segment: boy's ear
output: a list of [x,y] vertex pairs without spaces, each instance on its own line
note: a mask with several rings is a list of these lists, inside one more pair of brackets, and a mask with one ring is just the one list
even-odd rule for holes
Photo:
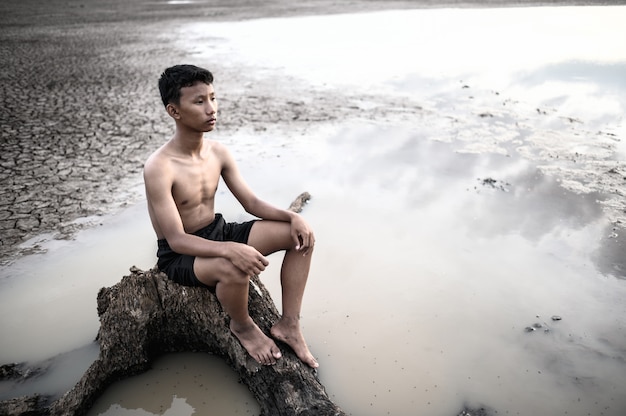
[[179,118],[179,112],[176,106],[170,103],[166,106],[166,110],[167,112],[172,118],[177,119]]

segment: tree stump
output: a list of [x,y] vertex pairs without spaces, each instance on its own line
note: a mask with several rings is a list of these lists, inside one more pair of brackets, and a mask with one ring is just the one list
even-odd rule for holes
[[[328,397],[314,370],[303,364],[287,346],[281,343],[282,357],[274,366],[262,366],[250,357],[229,329],[229,319],[222,309],[215,295],[205,288],[182,286],[172,282],[162,273],[156,270],[144,271],[132,267],[131,273],[113,287],[101,289],[98,295],[98,313],[102,322],[97,338],[100,344],[100,354],[75,387],[49,406],[49,415],[80,415],[85,413],[105,388],[113,382],[148,370],[154,358],[163,353],[187,351],[198,351],[223,356],[256,398],[264,416],[293,415],[345,415]],[[250,315],[264,332],[268,333],[273,323],[278,320],[279,314],[267,290],[256,275],[251,281],[249,305]]]

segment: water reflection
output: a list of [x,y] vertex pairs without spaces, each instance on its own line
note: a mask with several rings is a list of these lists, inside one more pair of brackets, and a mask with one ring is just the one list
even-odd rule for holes
[[532,102],[536,102],[539,108],[546,109],[550,112],[556,111],[563,117],[567,117],[579,123],[583,123],[593,132],[601,130],[614,134],[618,134],[616,121],[620,120],[626,107],[626,80],[623,75],[626,71],[626,61],[609,63],[589,61],[582,59],[553,63],[528,71],[521,71],[517,73],[517,82],[512,89],[519,98]]
[[[430,408],[441,414],[451,411],[443,402],[453,396],[469,403],[491,404],[499,412],[518,412],[522,414],[598,413],[619,415],[626,405],[614,386],[623,384],[624,378],[624,308],[619,299],[626,291],[619,281],[602,278],[593,265],[592,252],[601,249],[607,219],[594,194],[578,194],[563,188],[555,178],[545,175],[529,160],[492,153],[458,153],[463,144],[434,142],[408,129],[366,127],[349,129],[329,139],[330,157],[313,170],[325,188],[316,189],[314,205],[320,209],[309,212],[318,223],[324,271],[340,278],[321,279],[328,301],[312,310],[316,320],[332,319],[336,326],[314,335],[324,340],[324,382],[346,406],[363,414],[405,414],[409,407],[424,411]],[[365,407],[340,386],[347,381],[368,400]],[[352,363],[329,369],[337,355]],[[524,333],[524,327],[539,323],[542,328],[534,333]],[[559,322],[549,319],[554,313],[566,317]],[[349,296],[331,296],[325,291],[329,289]],[[411,388],[424,393],[415,397],[407,392]],[[363,259],[347,264],[341,259]]]
[[[530,86],[535,86],[547,81],[576,82],[585,82],[592,83],[604,91],[612,91],[616,92],[626,90],[626,79],[624,75],[626,72],[626,62],[617,62],[608,64],[599,62],[588,61],[580,60],[566,61],[550,64],[522,75],[521,72],[517,78],[517,83]],[[624,98],[622,94],[615,94],[616,98]]]
[[42,362],[25,363],[25,367],[33,366],[32,373],[28,374],[28,378],[13,380],[0,380],[0,401],[12,398],[39,394],[44,396],[57,397],[70,390],[82,376],[89,366],[97,357],[99,350],[97,343],[91,343],[82,347],[58,355]]
[[611,276],[623,279],[626,279],[626,225],[608,224],[603,232],[604,239],[602,237],[598,250],[593,253],[595,262],[602,273]]
[[[514,154],[505,156],[495,153],[462,153],[457,151],[459,143],[444,143],[430,140],[426,133],[388,127],[346,131],[332,139],[339,159],[320,168],[320,173],[335,186],[360,189],[363,194],[373,194],[395,207],[400,215],[434,206],[458,207],[464,216],[454,221],[474,235],[489,238],[502,234],[518,234],[535,241],[559,227],[579,229],[605,216],[597,201],[603,197],[597,193],[579,194],[563,188],[555,177],[546,175],[533,163]],[[395,202],[403,202],[399,207]]]
[[236,373],[230,369],[222,359],[205,354],[183,353],[166,355],[156,360],[149,371],[138,376],[116,383],[101,396],[90,411],[88,415],[109,416],[127,415],[142,416],[160,415],[165,416],[187,416],[196,415],[217,416],[243,414],[259,414],[259,407],[249,391],[242,385],[238,383]]

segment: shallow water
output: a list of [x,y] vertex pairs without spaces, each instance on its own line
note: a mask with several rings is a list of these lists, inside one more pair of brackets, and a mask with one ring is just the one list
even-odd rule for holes
[[[320,379],[333,399],[350,415],[456,415],[463,406],[486,406],[501,414],[538,415],[623,415],[626,411],[625,242],[618,223],[620,205],[604,193],[613,184],[595,180],[624,158],[623,138],[624,86],[622,78],[610,76],[626,66],[622,20],[625,7],[491,10],[432,10],[254,21],[197,27],[206,36],[224,36],[221,53],[262,71],[284,71],[312,83],[375,90],[387,94],[411,95],[425,107],[411,123],[393,125],[364,113],[364,120],[336,125],[296,139],[285,131],[263,138],[243,132],[221,138],[234,149],[245,177],[261,196],[283,207],[305,189],[314,197],[303,213],[315,228],[318,242],[302,315],[305,334],[321,364]],[[154,238],[142,203],[79,235],[76,241],[50,243],[49,254],[26,258],[0,271],[0,325],[14,335],[0,340],[0,362],[40,360],[90,344],[98,330],[94,299],[99,287],[115,284],[132,264],[145,269],[154,265]],[[150,372],[114,385],[98,402],[91,415],[126,415],[259,414],[255,403],[223,364],[212,357],[184,353],[161,358]],[[262,278],[280,304],[278,280],[279,256],[274,256]],[[234,220],[245,218],[222,186],[220,210]],[[60,375],[44,391],[64,390],[81,371]],[[95,351],[85,346],[77,362],[86,367]],[[416,50],[416,54],[402,54],[388,47],[391,38],[401,51]],[[338,36],[345,27],[352,28],[353,37]],[[312,28],[323,23],[327,32],[317,34]],[[339,60],[349,49],[354,59]],[[264,43],[274,47],[257,54]]]

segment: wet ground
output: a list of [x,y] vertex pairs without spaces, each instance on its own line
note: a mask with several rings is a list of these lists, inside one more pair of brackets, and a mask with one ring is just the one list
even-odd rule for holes
[[[409,414],[415,409],[441,415],[456,414],[464,405],[486,406],[501,414],[622,414],[624,376],[624,217],[626,186],[624,135],[624,58],[617,31],[620,13],[600,13],[595,27],[592,10],[518,11],[517,19],[491,13],[434,11],[428,14],[375,13],[370,15],[210,23],[255,16],[312,14],[356,10],[328,2],[274,2],[261,9],[238,2],[209,7],[205,4],[132,3],[131,9],[64,2],[52,13],[35,4],[3,15],[2,54],[10,64],[2,67],[2,132],[0,221],[2,225],[2,323],[2,361],[40,361],[56,355],[47,378],[1,392],[59,392],[72,384],[96,353],[92,343],[98,325],[94,299],[99,287],[115,284],[131,265],[148,268],[154,263],[153,235],[145,214],[140,172],[144,158],[172,132],[157,97],[155,81],[163,67],[186,60],[212,66],[221,95],[219,138],[234,149],[247,180],[267,199],[286,206],[302,190],[314,196],[304,213],[315,227],[319,242],[303,317],[307,338],[323,366],[320,376],[335,400],[352,415]],[[226,405],[224,412],[255,414],[255,406],[242,390],[207,397],[206,385],[235,383],[211,357],[164,357],[151,372],[110,388],[92,414],[191,414]],[[221,211],[237,220],[241,210],[222,192]],[[387,49],[373,27],[399,31]],[[278,292],[275,266],[262,276],[274,294]],[[389,7],[389,2],[350,3],[361,11]],[[401,36],[413,20],[424,31],[416,38]],[[202,388],[192,388],[199,375],[180,368],[202,368]],[[502,47],[484,27],[495,28],[507,46]],[[310,30],[322,22],[325,32]],[[461,38],[452,28],[468,31]],[[341,35],[348,26],[354,37]]]

